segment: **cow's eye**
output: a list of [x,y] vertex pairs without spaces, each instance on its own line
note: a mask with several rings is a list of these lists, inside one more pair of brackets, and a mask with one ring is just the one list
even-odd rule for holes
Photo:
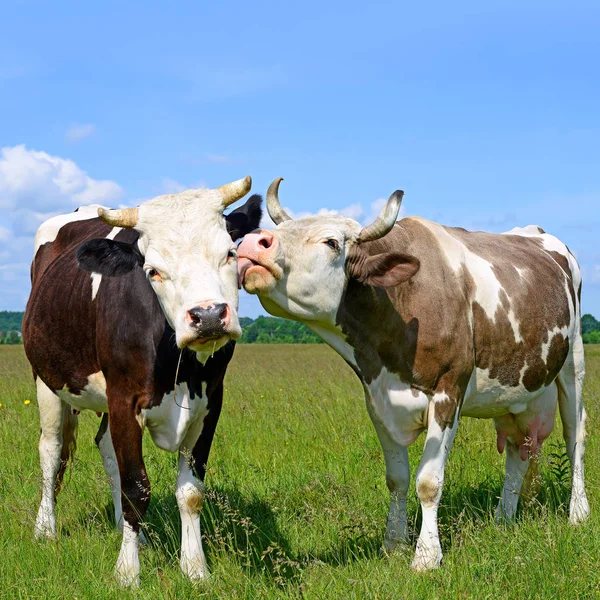
[[146,270],[146,272],[148,279],[157,282],[162,280],[162,278],[160,274],[157,270],[153,268],[150,268]]
[[324,241],[324,243],[337,252],[340,249],[338,241],[334,239],[328,239]]
[[235,259],[237,255],[236,251],[234,249],[230,249],[227,255],[227,261],[228,263]]

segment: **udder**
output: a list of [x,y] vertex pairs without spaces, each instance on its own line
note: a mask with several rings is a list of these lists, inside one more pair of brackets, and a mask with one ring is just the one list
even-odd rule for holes
[[499,453],[503,453],[505,447],[506,439],[509,438],[519,446],[521,460],[525,461],[529,456],[539,454],[543,441],[549,436],[553,429],[558,396],[558,390],[554,382],[539,396],[526,405],[525,410],[517,414],[509,413],[503,416],[494,418],[494,422],[497,433],[497,448]]

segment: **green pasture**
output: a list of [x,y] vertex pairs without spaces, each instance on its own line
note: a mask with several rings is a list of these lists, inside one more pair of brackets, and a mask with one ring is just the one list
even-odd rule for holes
[[[93,439],[100,421],[93,412],[81,413],[77,454],[57,502],[58,541],[34,542],[33,526],[40,496],[41,477],[37,451],[39,424],[33,381],[21,346],[0,346],[0,598],[146,598],[150,599],[223,598],[390,599],[485,598],[600,598],[600,434],[600,346],[586,346],[587,366],[584,400],[589,414],[586,465],[587,488],[592,512],[589,522],[575,529],[567,523],[570,483],[560,424],[545,445],[541,470],[543,481],[541,495],[522,510],[516,526],[497,525],[492,516],[503,481],[504,457],[497,454],[492,421],[463,420],[450,457],[439,518],[445,567],[432,573],[416,574],[409,569],[420,522],[414,483],[408,502],[413,546],[389,557],[381,553],[388,507],[384,466],[379,444],[366,412],[361,388],[352,372],[334,352],[324,345],[239,345],[226,378],[224,407],[209,463],[206,501],[202,513],[204,545],[212,575],[205,583],[193,585],[179,572],[179,518],[175,499],[176,457],[156,449],[149,438],[145,440],[145,456],[153,494],[145,528],[149,543],[141,555],[141,587],[133,592],[120,590],[111,576],[120,545],[120,534],[114,529],[109,489]],[[413,475],[422,449],[423,437],[410,450]]]

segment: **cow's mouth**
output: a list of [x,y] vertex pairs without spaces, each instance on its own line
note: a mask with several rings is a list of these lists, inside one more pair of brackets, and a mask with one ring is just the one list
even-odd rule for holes
[[241,289],[248,277],[254,274],[258,275],[262,275],[262,278],[266,278],[273,275],[268,268],[254,260],[246,257],[240,257],[238,260],[238,288]]
[[209,336],[201,337],[196,338],[187,344],[187,348],[194,351],[203,351],[210,350],[214,346],[218,346],[219,349],[230,337],[228,333],[222,333]]

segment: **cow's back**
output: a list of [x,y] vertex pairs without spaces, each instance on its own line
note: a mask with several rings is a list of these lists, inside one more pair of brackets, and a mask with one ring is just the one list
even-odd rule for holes
[[[77,394],[87,383],[89,375],[100,371],[97,354],[97,327],[99,303],[94,293],[94,287],[99,285],[98,277],[79,268],[76,255],[78,247],[86,240],[110,236],[114,229],[97,218],[82,219],[81,213],[71,213],[76,220],[61,223],[59,229],[51,220],[41,226],[35,239],[43,242],[36,246],[36,253],[32,265],[32,290],[26,308],[23,324],[23,339],[26,353],[35,373],[40,376],[51,389],[61,389],[66,385]],[[133,239],[138,235],[135,231],[119,231],[119,237]]]
[[[524,386],[529,392],[538,389],[555,377],[563,364],[572,342],[575,315],[579,310],[577,295],[580,278],[575,260],[563,244],[536,228],[527,228],[504,234],[492,234],[442,226],[418,217],[401,219],[385,238],[363,245],[368,254],[395,251],[417,256],[421,264],[419,272],[407,283],[380,291],[350,280],[337,318],[354,348],[367,382],[375,378],[383,367],[429,393],[446,385],[447,374],[452,371],[461,388],[476,367],[503,386]],[[360,319],[354,325],[352,315],[359,315]],[[377,347],[376,354],[363,349]]]
[[460,228],[445,227],[424,222],[433,231],[451,271],[461,276],[468,296],[472,323],[475,366],[503,386],[512,387],[522,386],[531,393],[549,384],[557,375],[565,361],[575,334],[576,317],[579,313],[578,292],[582,284],[577,263],[565,245],[536,226],[515,229],[504,234],[494,234],[483,232],[470,232]]

